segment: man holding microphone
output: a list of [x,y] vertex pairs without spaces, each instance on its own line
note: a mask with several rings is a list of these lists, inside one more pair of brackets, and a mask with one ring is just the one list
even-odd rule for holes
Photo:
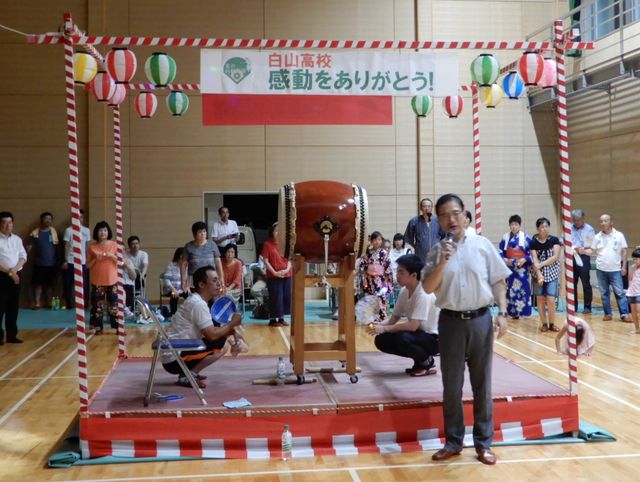
[[482,236],[466,236],[464,230],[465,207],[460,197],[454,194],[446,194],[439,198],[435,207],[439,223],[447,234],[444,240],[429,252],[423,272],[422,284],[425,291],[436,295],[436,305],[441,309],[438,326],[443,384],[443,406],[446,442],[443,448],[432,455],[433,461],[443,461],[461,453],[465,431],[462,397],[462,390],[464,382],[465,361],[468,366],[473,393],[473,409],[474,415],[473,438],[478,460],[484,464],[493,465],[498,460],[490,448],[494,432],[491,382],[494,330],[494,322],[489,308],[495,301],[499,308],[496,324],[498,339],[507,332],[506,293],[506,279],[510,273],[492,243]]

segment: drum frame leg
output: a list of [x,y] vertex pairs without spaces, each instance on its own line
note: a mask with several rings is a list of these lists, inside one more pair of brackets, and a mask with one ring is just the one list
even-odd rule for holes
[[292,315],[290,345],[290,359],[296,376],[302,377],[305,371],[304,364],[306,360],[338,361],[346,363],[346,372],[353,377],[357,372],[356,357],[354,296],[354,281],[355,255],[351,254],[343,258],[339,265],[339,270],[337,276],[332,276],[330,281],[333,287],[338,289],[339,302],[338,311],[338,339],[334,341],[321,343],[305,343],[304,330],[305,326],[304,313],[304,292],[306,286],[314,286],[319,276],[305,276],[305,257],[300,255],[295,255],[293,259],[292,302]]

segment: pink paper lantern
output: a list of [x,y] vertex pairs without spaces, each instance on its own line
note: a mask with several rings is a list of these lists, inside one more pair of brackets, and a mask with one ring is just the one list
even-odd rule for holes
[[463,107],[463,98],[460,96],[448,96],[443,98],[442,105],[445,112],[449,118],[457,118],[462,111]]
[[518,69],[521,76],[525,83],[525,86],[532,86],[537,85],[543,75],[544,65],[544,58],[539,53],[533,52],[525,52],[518,63]]
[[115,91],[111,98],[108,101],[108,105],[113,107],[122,104],[126,97],[126,87],[122,84],[115,84]]
[[108,72],[117,83],[128,83],[133,77],[137,68],[137,61],[134,53],[126,48],[115,48],[106,54],[105,63]]
[[544,65],[543,74],[538,84],[541,88],[551,88],[557,84],[557,65],[555,60],[551,58],[544,58]]
[[115,83],[108,73],[103,71],[99,71],[96,75],[93,80],[90,84],[90,89],[93,91],[94,95],[99,102],[105,102],[111,98],[115,92]]
[[152,93],[143,91],[136,97],[135,104],[136,110],[141,118],[149,118],[153,116],[157,108],[157,104],[158,102],[156,96]]

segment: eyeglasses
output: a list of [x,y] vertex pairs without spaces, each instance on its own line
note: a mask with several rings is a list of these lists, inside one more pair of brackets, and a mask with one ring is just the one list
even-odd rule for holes
[[444,218],[453,219],[459,216],[463,213],[461,210],[455,210],[448,213],[442,213],[438,214],[439,219],[440,218]]

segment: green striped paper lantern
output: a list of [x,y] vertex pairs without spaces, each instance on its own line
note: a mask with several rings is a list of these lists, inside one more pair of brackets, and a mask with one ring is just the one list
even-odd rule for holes
[[155,52],[145,61],[145,73],[149,81],[153,83],[158,87],[163,87],[172,82],[175,78],[177,69],[175,60],[165,53],[159,52]]
[[488,86],[495,83],[500,73],[500,67],[498,62],[492,54],[481,54],[471,63],[470,70],[472,79],[481,86]]
[[188,96],[181,91],[172,91],[166,98],[167,107],[170,113],[174,116],[180,116],[184,114],[188,109],[189,105],[189,100]]
[[413,112],[419,117],[424,117],[428,115],[431,111],[433,107],[433,99],[429,96],[414,96],[411,100],[411,104]]

